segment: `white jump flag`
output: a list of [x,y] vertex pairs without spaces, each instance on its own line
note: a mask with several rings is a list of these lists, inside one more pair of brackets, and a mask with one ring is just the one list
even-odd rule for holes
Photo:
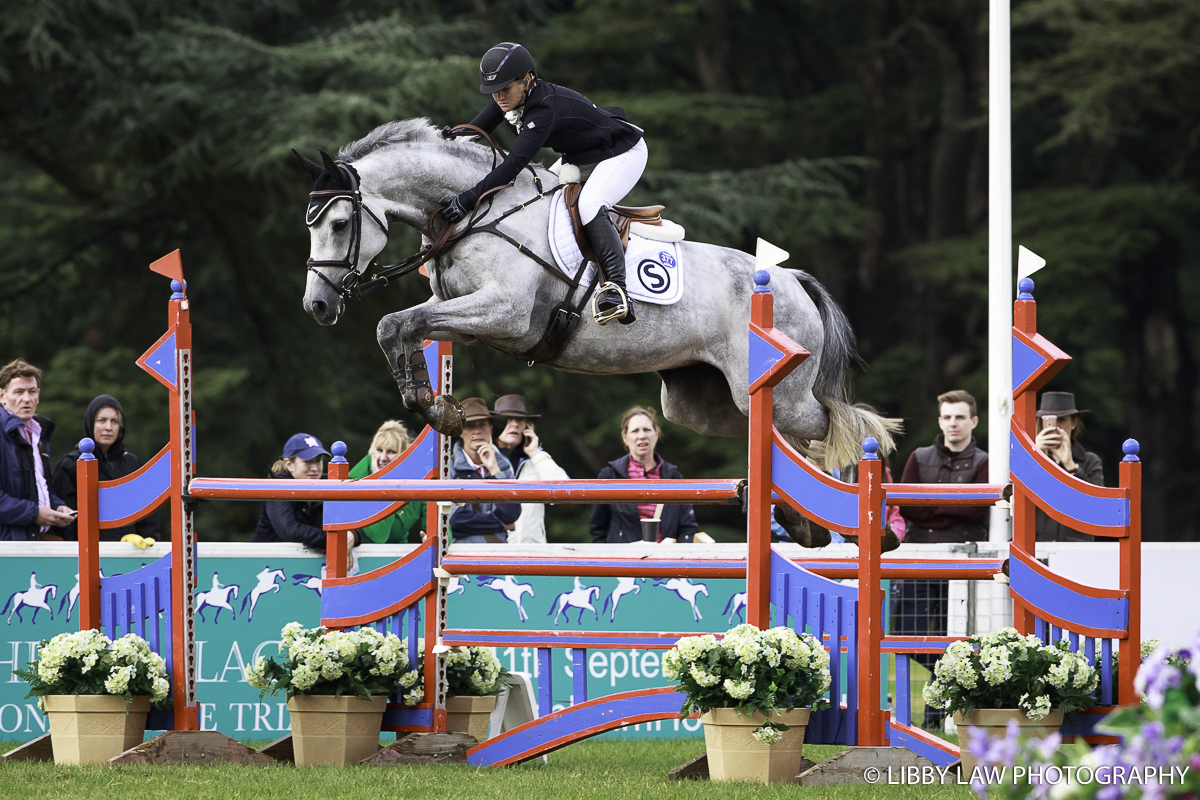
[[1029,276],[1041,269],[1046,265],[1047,261],[1023,246],[1018,246],[1018,271],[1017,276],[1019,280]]
[[789,258],[790,254],[782,249],[758,237],[756,251],[756,269],[765,269],[778,265]]

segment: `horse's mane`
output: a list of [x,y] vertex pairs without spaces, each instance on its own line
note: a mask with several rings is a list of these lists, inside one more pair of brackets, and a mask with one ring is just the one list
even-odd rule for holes
[[425,144],[457,149],[461,153],[489,158],[490,151],[476,143],[464,140],[455,140],[449,141],[442,138],[440,130],[426,117],[394,121],[382,124],[360,139],[347,144],[339,150],[338,159],[347,163],[355,162],[378,150],[395,145],[406,144]]

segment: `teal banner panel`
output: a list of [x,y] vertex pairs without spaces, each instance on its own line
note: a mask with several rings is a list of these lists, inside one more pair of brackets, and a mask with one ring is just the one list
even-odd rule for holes
[[[294,545],[199,544],[196,594],[197,688],[202,726],[242,740],[276,739],[291,730],[284,697],[264,698],[244,680],[247,668],[259,657],[277,655],[280,629],[292,620],[315,626],[319,620],[323,555]],[[745,582],[731,579],[652,579],[495,576],[453,578],[448,601],[448,627],[469,630],[652,631],[721,632],[745,620]],[[0,741],[26,741],[48,731],[47,722],[13,670],[34,659],[39,642],[78,627],[78,580],[74,543],[0,543],[0,601],[4,601],[0,631]],[[661,650],[590,650],[585,657],[589,698],[668,684],[661,672]],[[169,546],[159,544],[144,552],[124,543],[102,544],[101,568],[105,575],[125,574],[170,553]],[[574,703],[574,654],[568,649],[553,650],[551,686],[555,711]],[[608,736],[629,737],[701,736],[699,720],[675,720],[635,726]],[[496,650],[505,668],[530,675],[536,691],[542,679],[536,649],[503,647]],[[379,568],[411,550],[406,546],[360,547],[360,570]]]

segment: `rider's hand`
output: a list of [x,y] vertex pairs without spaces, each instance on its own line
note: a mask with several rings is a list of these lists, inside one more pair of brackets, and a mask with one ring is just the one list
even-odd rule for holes
[[464,205],[460,195],[456,195],[443,202],[444,206],[442,210],[443,215],[448,222],[452,224],[456,223],[463,219],[468,213]]
[[453,138],[455,127],[450,125],[447,125],[441,129],[441,134],[444,139],[449,139]]

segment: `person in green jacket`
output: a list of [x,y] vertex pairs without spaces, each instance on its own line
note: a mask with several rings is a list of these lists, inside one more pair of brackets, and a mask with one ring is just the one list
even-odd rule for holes
[[[426,504],[422,502],[411,502],[405,504],[395,513],[360,530],[363,543],[380,544],[419,544],[425,539],[426,519]],[[380,426],[373,439],[369,451],[349,472],[350,479],[361,479],[377,472],[397,458],[409,445],[412,439],[411,435],[401,422],[390,420]]]

